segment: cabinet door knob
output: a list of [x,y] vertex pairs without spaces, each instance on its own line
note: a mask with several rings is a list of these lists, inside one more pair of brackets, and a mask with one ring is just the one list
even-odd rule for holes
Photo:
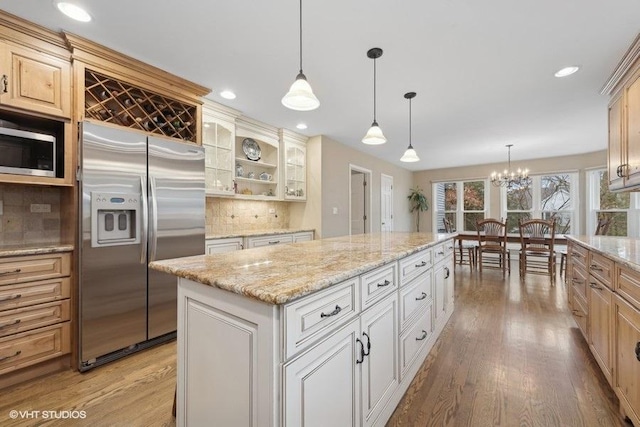
[[636,345],[635,350],[636,357],[639,362],[640,360],[640,343],[639,341]]
[[338,305],[336,305],[334,310],[331,312],[327,314],[323,312],[320,314],[321,318],[330,317],[337,315],[343,309]]

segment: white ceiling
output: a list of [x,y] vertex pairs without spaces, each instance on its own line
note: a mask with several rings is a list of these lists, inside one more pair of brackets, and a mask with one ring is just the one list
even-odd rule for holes
[[[294,0],[182,0],[173,2],[153,0],[76,0],[94,16],[90,24],[77,23],[60,14],[50,0],[0,0],[0,8],[55,30],[65,29],[213,89],[209,98],[242,111],[246,116],[292,130],[302,120],[310,127],[302,132],[310,136],[322,134],[369,154],[413,170],[418,170],[506,161],[506,143],[512,143],[513,162],[525,159],[590,152],[606,148],[607,97],[598,92],[640,29],[640,1],[636,0],[304,0],[304,71],[322,105],[313,112],[294,112],[279,103],[298,72],[298,1]],[[381,47],[385,53],[377,61],[378,121],[389,142],[381,146],[364,146],[360,141],[372,121],[373,63],[365,54],[370,47]],[[412,142],[422,161],[410,165],[398,162],[408,143],[408,102],[402,95],[414,90]],[[577,64],[583,68],[575,75],[560,80],[552,75],[561,67]],[[217,94],[227,88],[237,92],[237,100],[224,100]]]

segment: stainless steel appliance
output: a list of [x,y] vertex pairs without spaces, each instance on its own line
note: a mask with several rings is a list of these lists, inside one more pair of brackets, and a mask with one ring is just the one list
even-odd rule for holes
[[148,261],[203,254],[205,225],[204,153],[201,147],[148,136],[143,134],[85,122],[83,126],[80,169],[80,273],[79,278],[80,300],[80,370],[86,370],[123,356],[131,352],[175,337],[177,288],[175,276],[148,269]]
[[0,167],[0,173],[5,173],[52,177],[56,177],[56,138],[51,135],[28,131],[4,127],[0,127]]

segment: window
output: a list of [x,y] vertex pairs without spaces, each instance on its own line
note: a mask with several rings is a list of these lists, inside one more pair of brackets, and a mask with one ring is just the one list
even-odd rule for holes
[[589,211],[587,221],[587,234],[593,234],[599,218],[610,219],[608,228],[605,234],[612,236],[638,236],[638,209],[640,196],[636,193],[624,192],[620,192],[614,193],[609,191],[608,184],[608,175],[606,169],[599,169],[588,172],[589,192]]
[[502,197],[503,214],[507,219],[507,233],[519,233],[518,225],[520,220],[532,218],[556,219],[556,232],[561,234],[572,233],[577,229],[576,207],[578,177],[576,173],[563,173],[531,176],[528,183],[524,185],[515,185],[508,188],[503,188]]
[[451,223],[454,230],[471,231],[476,231],[476,221],[485,218],[488,194],[485,180],[442,182],[433,184],[434,206],[435,211],[433,229],[439,232],[444,232],[443,218],[447,218]]

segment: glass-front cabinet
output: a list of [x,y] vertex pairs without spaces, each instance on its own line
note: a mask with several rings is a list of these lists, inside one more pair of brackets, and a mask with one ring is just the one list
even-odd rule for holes
[[202,142],[205,150],[205,177],[206,193],[214,195],[234,195],[235,163],[235,141],[236,137],[235,120],[241,114],[237,111],[211,102],[205,101],[203,108],[203,134]]
[[236,121],[235,153],[235,179],[237,186],[237,192],[236,197],[257,200],[282,200],[279,171],[279,165],[280,147],[277,128],[265,124],[254,120],[242,117]]
[[282,163],[284,171],[284,200],[305,201],[307,196],[306,175],[306,147],[307,137],[298,134],[281,128],[280,135],[283,148],[283,156]]

